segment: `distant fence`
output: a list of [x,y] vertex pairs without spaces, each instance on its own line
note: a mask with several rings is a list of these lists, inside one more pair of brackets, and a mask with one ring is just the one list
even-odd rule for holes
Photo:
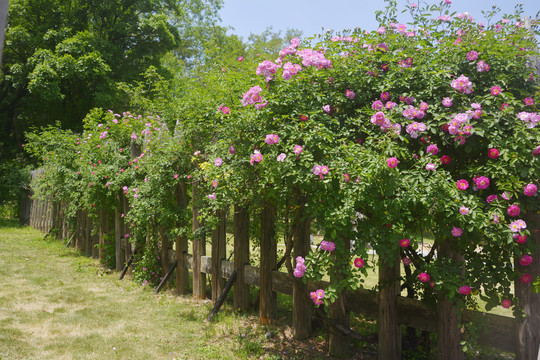
[[[190,287],[195,298],[206,298],[207,289],[206,276],[210,274],[212,299],[215,303],[223,291],[225,282],[236,269],[238,275],[234,287],[234,307],[246,310],[250,305],[249,286],[260,287],[259,306],[261,322],[265,323],[275,318],[277,306],[274,294],[281,293],[293,296],[297,282],[286,273],[275,271],[277,262],[274,237],[268,236],[274,243],[273,247],[264,243],[265,231],[269,231],[264,222],[261,226],[261,268],[249,266],[249,209],[236,206],[234,212],[234,243],[233,262],[225,260],[226,249],[225,230],[225,213],[220,214],[221,221],[212,233],[212,256],[205,256],[206,239],[200,238],[192,241],[192,254],[188,252],[188,239],[179,237],[174,239],[177,251],[173,251],[171,239],[166,239],[166,231],[156,230],[162,238],[161,244],[162,272],[163,276],[169,271],[173,262],[178,259],[176,271],[176,294],[186,294]],[[123,222],[122,213],[127,213],[128,207],[126,199],[119,198],[117,210],[113,213],[98,210],[98,221],[94,221],[89,217],[88,212],[80,210],[77,214],[75,223],[67,223],[64,213],[65,204],[28,198],[21,206],[21,220],[29,218],[29,225],[45,233],[55,229],[57,237],[67,242],[87,255],[97,258],[102,257],[100,245],[104,243],[104,236],[115,237],[116,270],[121,270],[133,253],[133,246],[124,236],[129,230],[129,226]],[[479,321],[484,332],[480,333],[477,340],[479,344],[508,352],[516,353],[518,349],[518,321],[512,318],[491,314],[472,311],[465,311],[462,316],[463,321]],[[438,315],[436,310],[429,308],[418,300],[397,296],[397,322],[401,325],[434,333],[437,332]],[[344,311],[357,313],[376,318],[379,316],[379,305],[380,293],[368,290],[359,290],[346,293],[344,301],[346,305]],[[293,301],[293,319],[305,319],[294,322],[295,327],[311,327],[311,306],[310,302]],[[329,283],[321,282],[309,283],[303,292],[326,287]],[[195,232],[200,225],[197,219],[197,209],[193,208],[194,213],[192,226]],[[175,196],[186,197],[185,188],[175,190]],[[188,284],[188,271],[192,272],[192,285]],[[272,211],[267,215],[272,223]],[[305,320],[306,308],[310,317]],[[271,251],[265,251],[265,246],[269,246]],[[384,335],[379,332],[379,341]],[[309,244],[309,233],[305,237]],[[266,214],[263,210],[262,221]]]

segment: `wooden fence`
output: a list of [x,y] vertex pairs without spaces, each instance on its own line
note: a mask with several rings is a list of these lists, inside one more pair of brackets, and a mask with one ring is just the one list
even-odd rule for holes
[[[301,339],[308,336],[311,328],[312,306],[306,296],[294,298],[300,283],[286,273],[275,271],[277,256],[274,225],[276,210],[269,205],[261,213],[261,268],[249,266],[249,209],[241,206],[234,206],[234,262],[226,261],[225,212],[218,214],[220,221],[212,233],[212,256],[206,256],[206,238],[196,236],[192,242],[192,254],[188,253],[188,237],[178,237],[174,239],[176,246],[175,252],[165,229],[155,229],[160,240],[163,276],[169,271],[174,261],[178,260],[176,270],[176,294],[188,294],[188,271],[192,272],[192,295],[196,298],[206,298],[207,290],[206,275],[211,276],[211,297],[215,303],[223,291],[225,282],[236,270],[237,276],[234,286],[234,308],[246,309],[250,306],[249,286],[260,287],[259,306],[261,324],[274,320],[277,312],[276,292],[293,296],[293,324],[296,337]],[[29,225],[48,234],[53,228],[57,237],[67,242],[89,256],[100,258],[105,236],[114,238],[116,269],[121,270],[135,250],[125,235],[129,233],[129,226],[123,222],[122,214],[128,211],[127,201],[119,196],[119,205],[114,213],[96,209],[98,221],[92,220],[87,211],[78,211],[75,223],[67,223],[64,213],[64,204],[46,200],[28,199],[27,203],[21,205],[21,219],[29,218]],[[479,344],[508,352],[519,353],[519,322],[513,318],[466,310],[461,317],[463,321],[478,321],[483,329],[477,340]],[[399,289],[395,295],[397,324],[434,333],[438,331],[438,313],[417,300],[399,296]],[[353,312],[379,319],[384,294],[380,292],[361,290],[346,293],[342,298],[343,313]],[[348,328],[347,318],[338,312],[337,314],[330,309],[330,319],[343,324],[334,336],[334,346],[347,346],[349,337],[346,333]],[[187,195],[185,184],[181,184],[175,191],[177,203],[185,208]],[[327,282],[310,283],[301,289],[304,293],[328,286]],[[198,228],[197,208],[193,207],[192,227],[195,232]],[[388,341],[379,328],[379,343]],[[309,231],[304,231],[303,236],[309,244]],[[532,355],[521,359],[536,359],[536,355]],[[396,345],[401,347],[401,338]],[[304,230],[309,230],[309,226],[303,226]],[[339,344],[344,339],[345,345]],[[396,336],[402,337],[400,331]],[[334,353],[341,352],[337,348]]]

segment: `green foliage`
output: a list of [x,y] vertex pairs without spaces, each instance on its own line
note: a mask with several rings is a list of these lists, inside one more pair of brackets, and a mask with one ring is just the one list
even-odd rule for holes
[[[208,219],[214,211],[236,202],[251,203],[256,209],[262,198],[275,202],[284,218],[289,218],[296,206],[306,206],[306,213],[337,247],[335,252],[316,250],[306,261],[310,278],[316,280],[339,269],[346,269],[341,279],[325,291],[330,302],[344,288],[356,288],[362,279],[362,272],[349,265],[357,258],[367,259],[366,245],[373,247],[381,259],[390,263],[398,256],[399,240],[408,237],[412,243],[407,253],[414,254],[414,267],[409,280],[427,302],[440,292],[463,305],[470,300],[459,293],[459,287],[467,284],[493,306],[510,297],[510,286],[517,272],[512,266],[514,256],[519,257],[530,250],[513,240],[506,208],[511,204],[519,204],[525,213],[538,211],[535,199],[523,196],[523,187],[540,177],[538,159],[531,153],[540,140],[536,128],[528,128],[517,116],[522,111],[533,112],[536,108],[527,108],[522,100],[538,93],[537,83],[530,80],[527,56],[534,55],[535,39],[511,21],[520,20],[520,13],[487,27],[481,27],[462,16],[445,23],[425,15],[428,11],[450,14],[447,4],[412,11],[414,37],[391,27],[397,10],[391,2],[385,13],[379,14],[387,32],[355,32],[339,36],[331,34],[305,42],[304,47],[318,41],[314,48],[323,50],[320,55],[331,61],[332,68],[303,65],[300,72],[289,80],[282,77],[285,67],[276,65],[277,72],[268,79],[244,86],[245,74],[241,79],[227,71],[223,77],[205,76],[216,90],[227,83],[231,93],[257,85],[267,106],[259,110],[235,102],[223,102],[232,109],[228,115],[217,111],[213,118],[215,126],[201,159],[197,177],[207,184],[203,212]],[[440,256],[427,258],[415,251],[422,239],[415,235],[427,230],[435,237],[435,248],[446,244],[464,256],[465,263]],[[382,109],[391,123],[401,124],[399,133],[391,128],[383,131],[369,120],[378,111],[371,108],[383,91],[396,103],[392,110]],[[470,130],[455,132],[441,130],[459,113],[466,114]],[[464,73],[475,86],[471,94],[462,93],[451,87],[451,81]],[[429,106],[421,118],[407,119],[403,113],[410,108],[404,97],[412,97],[415,109],[425,101]],[[404,130],[414,121],[425,123],[426,129],[417,138]],[[472,191],[474,177],[485,176],[492,180],[489,188]],[[280,57],[281,64],[302,62],[295,49],[292,54]],[[468,191],[458,190],[455,182],[466,178],[472,185]],[[420,283],[416,277],[423,272],[430,274],[432,282]],[[279,141],[273,144],[264,141],[268,134],[279,134]],[[316,165],[329,167],[329,174],[314,174]],[[495,159],[486,156],[491,148],[500,149],[500,156]],[[435,156],[426,151],[429,144],[438,146],[439,154]],[[399,160],[397,168],[389,168],[386,160],[393,157]],[[490,65],[490,71],[478,71],[480,59]],[[355,240],[354,250],[350,253],[344,249],[349,240]],[[499,96],[492,95],[491,90],[495,85],[504,89]],[[468,60],[466,55],[473,50],[479,54],[478,59]],[[469,216],[458,213],[461,205],[470,208]],[[440,103],[445,96],[453,99],[452,107]],[[480,104],[482,112],[473,118],[474,104]],[[209,123],[209,113],[199,114],[202,123]],[[451,164],[443,164],[440,155],[450,155]],[[488,195],[499,195],[499,201],[486,202]],[[260,151],[262,162],[248,162]],[[464,229],[458,238],[451,234],[454,228]],[[295,144],[303,147],[301,154],[293,153]],[[357,94],[352,100],[345,95],[352,90]],[[513,200],[501,200],[502,193]],[[214,165],[215,159],[222,159],[222,164]],[[298,202],[298,194],[306,203]],[[436,171],[425,169],[428,164]],[[523,228],[521,235],[530,234]]]
[[117,0],[95,1],[44,1],[14,0],[10,2],[8,25],[5,38],[6,42],[0,78],[0,126],[5,129],[0,138],[0,142],[7,150],[1,154],[7,157],[12,152],[20,152],[19,146],[24,142],[24,133],[32,127],[51,125],[59,120],[62,128],[80,131],[83,119],[90,109],[97,107],[110,108],[114,105],[129,103],[128,99],[116,88],[119,83],[131,83],[141,78],[140,74],[151,68],[164,77],[171,78],[171,73],[163,65],[162,57],[174,51],[174,57],[185,63],[191,62],[202,53],[202,43],[210,37],[222,2],[218,0],[193,0],[178,2],[151,0],[128,2]]
[[137,257],[134,270],[134,280],[143,285],[158,285],[160,281],[161,267],[159,256],[159,252],[157,246],[157,242],[153,241],[144,247],[144,251],[141,255]]

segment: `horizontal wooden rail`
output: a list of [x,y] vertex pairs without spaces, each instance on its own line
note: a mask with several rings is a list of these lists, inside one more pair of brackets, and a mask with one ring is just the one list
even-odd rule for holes
[[[515,318],[474,311],[466,310],[463,313],[463,321],[467,322],[474,320],[485,330],[479,334],[478,344],[513,353],[516,353]],[[398,301],[398,322],[402,325],[435,333],[437,329],[437,315],[435,310],[428,307],[418,300],[399,296]],[[360,289],[353,292],[348,293],[347,300],[348,309],[353,312],[376,318],[378,314],[378,297],[376,291]],[[292,284],[287,273],[273,271],[273,291],[292,296]],[[245,283],[252,286],[259,286],[259,268],[247,265],[244,268]],[[228,279],[234,271],[234,263],[222,259],[222,277]],[[212,269],[211,257],[201,255],[201,272],[210,274]],[[308,283],[308,289],[313,290],[327,287],[330,282],[321,281],[314,283]],[[184,253],[185,265],[188,269],[192,269],[192,255]]]

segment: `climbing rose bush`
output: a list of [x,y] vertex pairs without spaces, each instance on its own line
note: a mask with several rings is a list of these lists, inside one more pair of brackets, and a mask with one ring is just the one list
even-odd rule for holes
[[[478,294],[492,306],[511,303],[510,283],[525,275],[512,266],[514,256],[523,264],[529,263],[529,242],[513,240],[528,238],[529,228],[523,219],[513,219],[522,212],[529,213],[537,210],[536,192],[540,171],[537,157],[540,141],[536,126],[540,117],[534,106],[538,94],[537,79],[527,61],[536,45],[535,39],[523,25],[518,14],[506,16],[504,21],[490,18],[489,27],[466,14],[453,14],[450,0],[428,7],[411,7],[412,24],[405,25],[397,21],[393,5],[377,15],[381,26],[375,31],[355,31],[342,35],[329,34],[302,42],[295,38],[280,53],[279,58],[260,61],[254,72],[258,80],[245,89],[235,108],[243,111],[238,117],[255,126],[241,133],[231,130],[228,137],[212,149],[214,156],[223,156],[231,145],[237,150],[226,171],[232,174],[245,171],[245,163],[251,163],[250,175],[256,182],[251,186],[242,181],[229,181],[226,186],[261,197],[272,199],[286,216],[297,194],[305,198],[306,214],[325,234],[325,240],[301,264],[302,279],[320,279],[323,274],[346,273],[320,296],[315,292],[310,295],[316,304],[332,301],[343,288],[358,288],[365,274],[366,245],[373,247],[381,260],[392,264],[394,259],[402,259],[411,272],[403,281],[421,298],[428,300],[441,293],[465,305],[471,293]],[[435,241],[434,248],[445,243],[463,256],[465,262],[459,263],[449,257],[420,253],[420,244],[426,233]],[[209,179],[220,175],[211,171],[203,175]],[[486,268],[492,276],[485,278]]]

